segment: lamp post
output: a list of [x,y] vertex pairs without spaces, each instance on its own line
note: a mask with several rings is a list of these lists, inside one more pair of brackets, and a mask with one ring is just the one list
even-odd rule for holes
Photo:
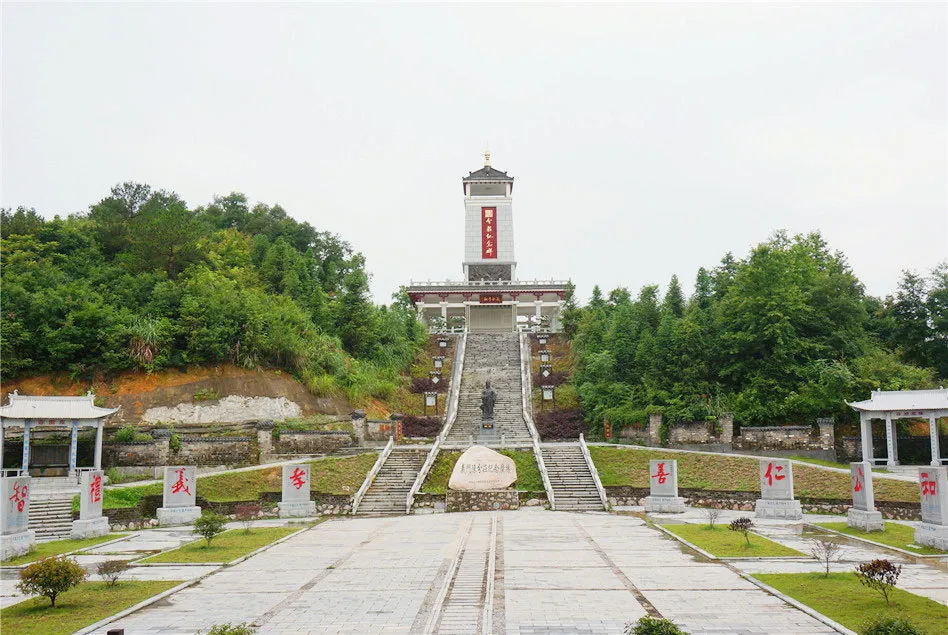
[[549,378],[552,373],[552,364],[540,364],[540,372],[543,378]]
[[438,338],[438,344],[440,349],[444,350],[447,348],[448,342],[447,338],[443,337],[439,337],[441,338]]
[[541,386],[542,394],[541,408],[543,403],[550,400],[555,408],[555,387],[552,385],[544,385]]
[[548,341],[548,336],[545,334],[538,334],[538,343],[541,345],[546,345]]
[[437,392],[424,392],[424,415],[427,416],[427,411],[429,406],[433,406],[435,410],[435,415],[438,416]]
[[431,358],[435,369],[442,369],[445,357],[443,356],[435,356]]
[[429,377],[432,383],[436,385],[440,382],[441,378],[441,370],[433,370],[429,372]]
[[545,349],[540,351],[539,352],[539,356],[541,363],[545,363],[550,361],[550,351]]

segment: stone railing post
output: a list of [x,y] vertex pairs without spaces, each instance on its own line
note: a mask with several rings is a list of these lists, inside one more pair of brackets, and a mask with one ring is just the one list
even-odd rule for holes
[[274,452],[272,431],[275,425],[273,421],[262,421],[255,424],[257,438],[258,452],[258,463],[261,464],[272,461]]
[[648,433],[648,441],[649,445],[659,446],[661,443],[660,430],[663,414],[649,414]]
[[367,416],[365,412],[361,410],[355,410],[350,413],[350,416],[353,428],[353,433],[359,445],[363,445],[366,440],[366,418]]
[[393,423],[395,430],[395,443],[397,444],[402,442],[402,425],[403,415],[399,413],[391,413],[390,419]]
[[155,428],[151,431],[151,435],[154,440],[157,447],[157,452],[158,456],[156,465],[161,466],[165,466],[171,464],[170,457],[171,453],[170,448],[170,443],[172,432],[170,429]]
[[819,429],[820,445],[823,450],[831,450],[835,449],[835,421],[833,416],[828,417],[817,418],[817,424]]
[[718,423],[721,427],[721,432],[720,439],[721,443],[732,444],[733,440],[734,424],[734,413],[728,413],[720,416],[718,419]]

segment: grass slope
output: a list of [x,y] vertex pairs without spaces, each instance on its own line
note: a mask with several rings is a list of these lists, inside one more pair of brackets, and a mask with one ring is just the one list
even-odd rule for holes
[[929,635],[948,635],[948,607],[932,600],[897,588],[890,595],[891,606],[887,606],[880,593],[862,586],[854,573],[831,573],[827,579],[820,573],[798,573],[794,574],[753,574],[756,578],[849,628],[861,632],[860,627],[868,617],[874,617],[881,614],[909,618]]
[[[534,491],[539,492],[545,490],[533,453],[528,451],[501,450],[500,453],[513,459],[515,463],[517,472],[517,479],[512,486],[519,491]],[[425,493],[440,494],[445,494],[450,477],[455,465],[461,454],[460,452],[440,452],[430,471],[421,491]]]
[[287,527],[270,527],[253,529],[248,535],[243,529],[229,530],[214,538],[209,547],[203,538],[175,549],[146,558],[141,562],[156,563],[187,563],[228,562],[241,557],[290,534],[300,530],[301,526],[291,526]]
[[21,635],[68,635],[177,585],[182,582],[161,580],[163,581],[123,581],[111,588],[104,583],[87,582],[57,597],[57,607],[50,607],[48,598],[33,598],[2,609],[0,616],[4,632]]
[[[197,494],[210,502],[227,502],[257,499],[262,492],[281,492],[282,467],[275,466],[256,470],[229,473],[200,478],[197,483]],[[344,495],[356,493],[378,457],[377,453],[367,453],[345,458],[330,457],[310,462],[311,468],[312,490],[319,493]],[[118,488],[106,488],[103,500],[103,508],[120,508],[135,507],[144,495],[162,493],[162,484],[157,483],[145,486]]]
[[100,537],[77,540],[68,539],[37,543],[30,553],[2,561],[3,566],[14,566],[29,563],[47,557],[68,553],[120,538],[129,535],[122,533],[115,533]]
[[722,526],[715,526],[713,529],[705,525],[685,524],[669,524],[662,527],[717,557],[769,557],[804,556],[805,554],[777,543],[757,534],[749,533],[749,546],[742,533],[730,530]]
[[849,535],[902,549],[923,555],[930,555],[945,554],[946,552],[925,546],[914,546],[914,528],[903,524],[889,522],[885,523],[885,531],[879,532],[866,532],[848,527],[846,522],[830,522],[828,523],[815,523],[820,526]]
[[[593,446],[589,449],[604,486],[626,486],[648,488],[648,460],[653,459],[676,459],[678,464],[679,487],[718,491],[758,492],[759,460],[754,458],[701,454],[669,452],[660,449],[646,450]],[[793,469],[795,497],[851,500],[849,474],[796,464]],[[919,488],[912,482],[875,479],[874,483],[875,499],[919,504]]]

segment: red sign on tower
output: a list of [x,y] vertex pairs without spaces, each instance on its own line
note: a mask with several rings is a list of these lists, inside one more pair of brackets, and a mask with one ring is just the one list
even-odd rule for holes
[[482,259],[497,259],[497,218],[496,207],[482,207]]

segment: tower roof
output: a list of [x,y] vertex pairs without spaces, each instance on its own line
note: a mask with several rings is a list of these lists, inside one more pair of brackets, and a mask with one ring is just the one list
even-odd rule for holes
[[500,171],[486,164],[484,167],[476,171],[469,173],[468,177],[463,177],[463,182],[478,181],[511,182],[515,179],[505,172]]

